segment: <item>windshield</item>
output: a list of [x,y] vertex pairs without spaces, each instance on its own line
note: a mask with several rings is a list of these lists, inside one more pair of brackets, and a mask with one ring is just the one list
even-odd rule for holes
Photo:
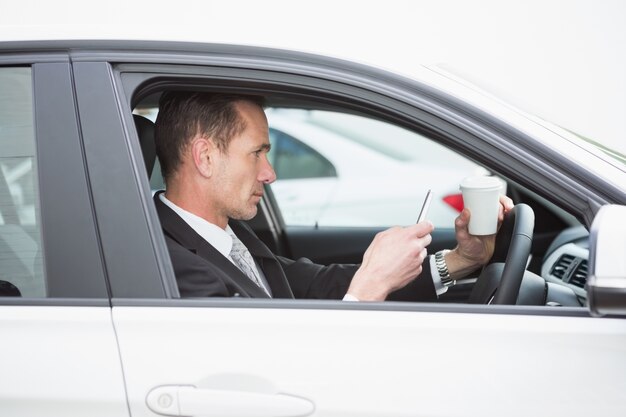
[[[583,129],[584,124],[577,126],[575,117],[566,117],[561,114],[548,112],[537,105],[533,106],[529,103],[510,91],[501,88],[492,81],[446,64],[438,64],[426,67],[434,72],[462,85],[479,94],[492,100],[499,102],[514,111],[542,125],[562,137],[599,157],[621,171],[626,172],[626,159],[624,143],[613,130],[591,129],[588,125],[586,132],[595,130],[596,134],[591,133],[581,134],[577,132]],[[580,111],[578,107],[568,107],[573,115]],[[611,132],[614,134],[604,137],[603,133]],[[561,106],[566,110],[565,106]]]
[[626,169],[626,155],[599,142],[586,137],[579,134],[575,132],[568,130],[569,132],[588,143],[594,146],[605,154],[612,158],[614,160],[619,163],[616,167],[621,167],[622,169]]

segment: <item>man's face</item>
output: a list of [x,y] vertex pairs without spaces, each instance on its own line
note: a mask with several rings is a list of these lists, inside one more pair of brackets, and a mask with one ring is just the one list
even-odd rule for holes
[[273,182],[276,178],[275,173],[267,158],[267,154],[270,148],[267,119],[262,109],[252,103],[241,101],[236,104],[239,113],[245,122],[246,126],[242,133],[232,138],[225,153],[218,152],[214,179],[219,190],[214,197],[215,208],[219,211],[219,215],[238,220],[250,220],[256,213],[258,204],[263,194],[263,184]]

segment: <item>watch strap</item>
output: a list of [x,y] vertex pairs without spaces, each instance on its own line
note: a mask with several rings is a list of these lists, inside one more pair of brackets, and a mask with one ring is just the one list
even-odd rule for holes
[[444,287],[448,287],[453,286],[456,282],[451,278],[445,258],[445,256],[450,250],[442,250],[435,253],[435,264],[437,268],[437,271],[441,279],[442,284]]

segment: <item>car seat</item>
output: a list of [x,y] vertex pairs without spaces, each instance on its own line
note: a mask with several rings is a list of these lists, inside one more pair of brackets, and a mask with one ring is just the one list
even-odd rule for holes
[[135,114],[133,114],[134,121],[137,131],[145,165],[148,176],[150,178],[155,165],[156,157],[155,130],[155,126],[153,122],[145,117]]

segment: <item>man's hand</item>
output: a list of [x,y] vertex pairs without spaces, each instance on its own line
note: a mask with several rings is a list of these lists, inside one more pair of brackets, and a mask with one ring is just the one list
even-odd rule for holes
[[[491,259],[495,248],[495,240],[496,234],[483,236],[479,236],[469,235],[468,226],[471,213],[466,207],[455,220],[456,237],[458,245],[453,251],[447,253],[445,257],[446,261],[451,277],[456,279],[464,276],[484,265]],[[504,218],[504,214],[513,208],[513,200],[501,194],[500,199],[500,207],[498,217],[498,230]]]
[[348,290],[348,294],[353,296],[362,301],[382,301],[392,292],[405,286],[419,275],[422,270],[422,263],[427,256],[426,249],[432,239],[430,234],[434,228],[430,222],[426,221],[406,227],[395,227],[377,234],[365,253],[361,266],[356,273]]

